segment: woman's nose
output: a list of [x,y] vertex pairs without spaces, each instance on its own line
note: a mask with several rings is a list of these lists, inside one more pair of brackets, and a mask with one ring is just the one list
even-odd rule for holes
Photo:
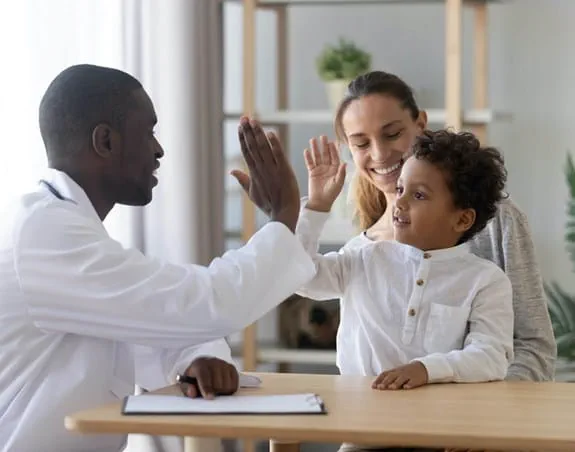
[[370,156],[373,161],[378,162],[384,162],[389,159],[392,153],[391,149],[386,145],[382,143],[375,142],[371,148],[370,152]]

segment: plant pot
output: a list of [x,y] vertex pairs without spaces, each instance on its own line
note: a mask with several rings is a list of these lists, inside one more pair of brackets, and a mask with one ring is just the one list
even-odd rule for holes
[[344,97],[347,91],[347,87],[351,80],[332,80],[324,82],[326,87],[326,92],[330,109],[335,111],[339,105],[340,102]]
[[575,382],[575,361],[568,361],[562,358],[558,358],[556,364],[556,370],[555,381],[562,382]]

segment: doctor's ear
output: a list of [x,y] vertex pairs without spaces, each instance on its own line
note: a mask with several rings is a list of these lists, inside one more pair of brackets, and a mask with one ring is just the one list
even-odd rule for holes
[[92,147],[100,157],[107,158],[111,155],[113,150],[117,145],[117,141],[119,138],[118,134],[109,124],[98,124],[94,129],[92,133]]

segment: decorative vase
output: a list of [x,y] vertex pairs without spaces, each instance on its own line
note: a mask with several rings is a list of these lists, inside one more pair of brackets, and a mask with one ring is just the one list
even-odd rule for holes
[[336,110],[339,104],[344,97],[347,91],[347,87],[351,80],[342,79],[337,80],[331,80],[325,82],[327,96],[329,105],[332,110]]

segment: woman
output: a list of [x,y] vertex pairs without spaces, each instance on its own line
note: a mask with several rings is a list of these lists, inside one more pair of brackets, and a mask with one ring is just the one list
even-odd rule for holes
[[[404,81],[394,75],[378,71],[359,76],[349,84],[347,95],[341,103],[335,117],[335,128],[338,141],[346,143],[350,150],[356,169],[356,177],[352,185],[352,193],[355,199],[356,214],[362,233],[350,240],[344,247],[362,246],[373,241],[393,239],[392,212],[386,206],[393,204],[396,197],[396,183],[402,166],[409,154],[415,139],[427,126],[426,113],[418,108],[411,89]],[[473,239],[471,245],[474,252],[479,256],[493,261],[503,269],[511,280],[513,291],[514,325],[514,359],[508,370],[507,380],[545,381],[554,379],[554,367],[556,356],[556,345],[544,295],[542,282],[526,217],[508,197],[500,203],[496,216],[486,228]],[[318,145],[312,139],[312,148]]]

